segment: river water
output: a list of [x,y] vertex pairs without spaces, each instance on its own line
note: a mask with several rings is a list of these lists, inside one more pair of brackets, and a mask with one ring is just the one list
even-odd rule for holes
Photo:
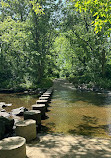
[[[77,135],[82,135],[96,137],[110,138],[111,132],[111,94],[103,94],[91,92],[82,92],[75,90],[74,86],[72,84],[65,80],[60,79],[54,81],[54,91],[51,102],[48,109],[49,109],[47,113],[47,119],[43,120],[42,123],[43,127],[43,131],[50,133],[50,132]],[[31,109],[31,105],[35,104],[36,100],[38,99],[36,95],[11,94],[0,94],[0,102],[3,101],[7,103],[13,103],[12,107],[10,107],[6,108],[7,111],[11,111],[11,109],[23,106],[29,109]]]

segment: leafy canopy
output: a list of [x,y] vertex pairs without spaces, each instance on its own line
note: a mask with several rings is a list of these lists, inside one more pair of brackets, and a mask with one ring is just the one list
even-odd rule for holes
[[95,28],[95,32],[97,33],[101,31],[104,27],[105,31],[106,32],[104,33],[109,34],[111,33],[111,27],[110,29],[111,23],[111,0],[73,0],[75,3],[75,7],[76,7],[78,11],[82,12],[83,11],[87,12],[89,11],[93,14],[94,20],[92,24],[93,24]]

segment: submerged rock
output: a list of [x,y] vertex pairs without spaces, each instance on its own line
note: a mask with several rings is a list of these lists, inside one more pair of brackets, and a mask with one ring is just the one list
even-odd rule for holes
[[[7,118],[11,116],[10,113],[9,113],[5,111],[0,111],[0,116],[6,117]],[[4,110],[4,109],[3,108],[3,110]]]
[[11,106],[12,106],[12,103],[8,104],[7,104],[4,102],[0,102],[0,108]]
[[4,110],[2,109],[4,108],[0,107],[0,111]]
[[0,108],[4,107],[6,103],[4,102],[0,102]]
[[23,116],[24,112],[29,110],[24,107],[19,107],[21,108],[13,109],[12,111],[12,115],[21,116]]
[[7,108],[8,105],[8,107],[13,105],[12,104],[12,103],[8,104],[5,104]]
[[4,109],[0,109],[1,112],[6,112],[6,110]]

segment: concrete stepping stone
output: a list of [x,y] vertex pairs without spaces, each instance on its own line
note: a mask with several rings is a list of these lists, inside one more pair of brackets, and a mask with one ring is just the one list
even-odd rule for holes
[[30,141],[36,138],[36,132],[37,134],[36,129],[36,121],[31,119],[27,119],[29,120],[20,121],[16,123],[16,127],[15,131],[16,135],[23,137],[27,140],[25,141]]
[[42,97],[43,96],[39,97],[39,100],[48,100],[49,98],[49,96],[45,97],[44,96]]
[[34,104],[36,105],[32,105],[32,110],[40,110],[41,112],[41,118],[45,118],[46,107],[45,104]]
[[39,97],[39,100],[49,100],[49,97]]
[[31,119],[35,120],[37,125],[40,126],[41,126],[41,111],[39,110],[32,110],[24,112],[24,120]]
[[50,95],[50,97],[52,93],[50,92],[46,92],[42,94],[45,95]]
[[51,95],[45,94],[41,95],[42,98],[44,98],[48,97],[49,98],[48,101],[52,100],[51,99]]
[[44,94],[40,96],[43,97],[50,97],[48,98],[52,97],[48,94]]
[[47,107],[48,104],[48,100],[38,100],[37,99],[36,104],[45,104]]
[[4,139],[0,141],[0,158],[26,158],[26,139],[21,137],[17,137],[19,136],[15,137],[9,137]]

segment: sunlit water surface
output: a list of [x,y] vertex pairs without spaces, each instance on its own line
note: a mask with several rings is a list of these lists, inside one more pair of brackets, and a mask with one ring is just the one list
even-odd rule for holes
[[[47,113],[48,118],[42,121],[43,129],[44,132],[49,132],[70,134],[74,134],[90,136],[105,137],[109,138],[111,134],[111,97],[110,93],[108,94],[103,94],[91,92],[84,92],[76,91],[73,86],[73,85],[64,80],[56,80],[54,83],[54,91],[51,102],[49,105],[49,110]],[[3,101],[7,103],[13,103],[12,107],[10,107],[6,108],[7,111],[11,111],[11,109],[23,106],[29,109],[31,109],[31,105],[35,104],[36,100],[38,99],[36,95],[30,95],[10,94],[0,94],[0,101]]]

